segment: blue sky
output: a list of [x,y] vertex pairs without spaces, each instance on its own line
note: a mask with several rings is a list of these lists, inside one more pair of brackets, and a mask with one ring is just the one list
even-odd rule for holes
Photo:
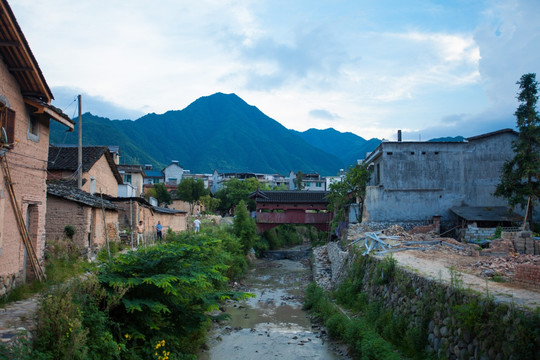
[[402,128],[405,140],[423,140],[443,136],[470,136],[515,126],[517,80],[526,73],[540,73],[540,0],[465,1],[366,1],[202,0],[198,1],[164,0],[85,0],[12,0],[10,4],[56,98],[55,104],[71,116],[76,116],[75,96],[83,93],[83,110],[114,119],[135,119],[147,113],[182,109],[198,98],[220,92],[236,94],[288,128],[298,130],[334,128],[343,132],[349,131],[365,138],[395,139],[397,130]]

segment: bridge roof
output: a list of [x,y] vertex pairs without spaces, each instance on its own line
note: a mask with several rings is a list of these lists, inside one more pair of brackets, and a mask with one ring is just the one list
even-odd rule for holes
[[250,199],[255,199],[257,203],[326,203],[329,201],[325,199],[329,192],[325,191],[264,191],[258,190],[250,194]]

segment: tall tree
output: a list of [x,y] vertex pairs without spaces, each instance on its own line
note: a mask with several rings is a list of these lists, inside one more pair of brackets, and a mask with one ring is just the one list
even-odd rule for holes
[[495,192],[496,196],[507,198],[508,204],[512,207],[520,205],[527,210],[530,227],[533,231],[533,211],[539,195],[540,165],[540,119],[537,113],[536,106],[538,99],[538,84],[535,73],[530,73],[522,76],[518,83],[520,90],[517,97],[520,103],[515,113],[519,135],[517,139],[513,142],[514,158],[503,163],[501,178]]
[[303,190],[304,186],[303,179],[303,175],[302,171],[298,171],[294,180],[295,184],[297,190]]
[[235,234],[241,241],[243,249],[246,255],[250,249],[252,249],[255,244],[257,237],[257,227],[254,219],[250,217],[244,200],[241,200],[238,204],[235,209],[235,217],[233,225],[233,230]]
[[177,191],[177,195],[180,200],[190,203],[190,213],[193,214],[193,210],[195,203],[197,203],[202,196],[209,194],[209,190],[205,188],[204,180],[199,179],[195,179],[191,177],[183,178],[178,186]]
[[160,204],[164,204],[162,203],[170,204],[172,197],[171,195],[163,183],[158,183],[153,185],[151,189],[148,191],[147,195],[151,196],[157,199],[159,205]]
[[358,203],[360,211],[358,216],[361,220],[364,200],[366,192],[366,186],[370,179],[370,173],[366,164],[358,164],[350,166],[350,167],[347,173],[341,182],[335,182],[330,185],[330,192],[327,196],[329,203],[329,209],[335,213],[333,221],[336,224],[344,220],[344,210],[345,206],[351,203]]
[[224,182],[224,187],[216,192],[216,197],[221,200],[219,209],[224,212],[228,212],[232,208],[238,205],[241,200],[248,204],[249,211],[253,211],[255,208],[255,204],[253,200],[249,199],[249,194],[256,190],[260,184],[256,178],[251,178],[244,180],[233,178]]

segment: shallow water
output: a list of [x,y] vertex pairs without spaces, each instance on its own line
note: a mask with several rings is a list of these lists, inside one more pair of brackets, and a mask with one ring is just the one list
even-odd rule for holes
[[302,310],[302,298],[303,290],[310,280],[310,269],[307,261],[275,260],[257,260],[245,281],[246,287],[241,289],[257,295],[241,302],[231,302],[226,305],[226,312],[232,317],[218,326],[209,335],[208,350],[199,353],[199,359],[206,360],[255,359],[259,360],[274,359],[346,359],[343,348],[326,340],[325,331],[310,322],[306,312]]

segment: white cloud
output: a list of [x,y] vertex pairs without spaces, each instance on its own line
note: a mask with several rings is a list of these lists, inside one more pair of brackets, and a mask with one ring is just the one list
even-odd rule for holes
[[[200,1],[160,0],[156,2],[108,0],[79,1],[63,0],[16,0],[11,5],[50,86],[75,88],[89,95],[108,100],[117,107],[134,109],[133,114],[181,109],[199,97],[218,92],[235,93],[287,127],[299,130],[333,127],[341,131],[352,131],[364,137],[392,137],[399,128],[414,131],[459,131],[465,122],[474,119],[478,125],[477,130],[505,123],[495,120],[495,107],[488,109],[488,100],[498,105],[499,117],[511,118],[515,104],[516,82],[524,72],[539,72],[540,24],[534,15],[540,13],[540,4],[535,0],[486,2],[481,14],[478,5],[463,4],[464,10],[454,7],[454,3],[426,7],[422,4],[382,3],[366,1],[351,2],[315,1],[268,1],[206,0]],[[324,111],[331,116],[314,116],[313,109]],[[460,12],[468,20],[457,25]]]

